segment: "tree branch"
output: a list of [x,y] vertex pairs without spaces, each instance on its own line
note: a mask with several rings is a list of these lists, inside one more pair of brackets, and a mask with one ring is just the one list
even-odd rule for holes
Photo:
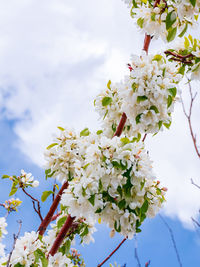
[[135,253],[134,252],[135,258],[137,262],[138,266],[139,267],[141,267],[141,265],[137,250],[138,246],[136,235],[135,236],[135,251],[134,249]]
[[39,235],[43,235],[45,233],[46,229],[51,221],[56,209],[57,209],[58,206],[63,192],[68,186],[68,182],[65,182],[62,186],[53,202],[49,210],[49,211],[44,219],[40,225],[37,231],[39,232]]
[[10,267],[11,267],[10,262],[12,255],[13,252],[15,248],[16,242],[19,237],[19,236],[21,229],[22,225],[22,221],[20,220],[16,222],[20,223],[19,224],[19,227],[17,235],[13,234],[14,241],[12,250],[11,251],[8,258],[7,265],[5,266]]
[[195,99],[197,95],[197,91],[193,96],[191,84],[189,79],[187,77],[188,81],[189,90],[190,96],[190,100],[191,98],[190,103],[189,111],[187,114],[185,107],[182,97],[181,96],[181,100],[183,111],[188,121],[190,132],[194,146],[196,152],[199,158],[200,158],[200,152],[197,145],[196,135],[195,135],[193,130],[191,121],[193,105]]
[[177,258],[179,265],[181,267],[183,266],[181,261],[179,253],[177,247],[173,232],[169,225],[168,224],[163,217],[159,214],[160,217],[164,224],[167,228],[169,231],[172,241],[173,245]]
[[200,186],[194,182],[192,178],[191,179],[191,183],[199,189],[200,189]]
[[113,137],[118,136],[119,137],[121,135],[124,128],[125,122],[126,124],[127,117],[125,113],[123,113],[119,124],[115,133]]
[[112,254],[108,254],[110,255],[101,263],[97,265],[99,266],[96,267],[101,267],[104,263],[108,261],[112,255],[116,252],[127,239],[128,238],[124,238],[121,242],[111,253]]
[[[38,215],[40,218],[42,222],[43,220],[41,213],[40,203],[38,199],[37,199],[32,196],[27,192],[26,191],[23,187],[22,190],[29,198],[31,198],[33,205],[33,207],[35,211]],[[37,209],[35,206],[35,201],[37,204]]]
[[62,227],[53,244],[50,250],[48,255],[54,256],[57,252],[65,237],[67,233],[72,225],[75,218],[76,217],[71,217],[69,214],[68,217],[66,221]]

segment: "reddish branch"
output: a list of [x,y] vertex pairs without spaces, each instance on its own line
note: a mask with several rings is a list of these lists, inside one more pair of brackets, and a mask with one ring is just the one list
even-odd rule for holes
[[152,37],[150,35],[146,34],[145,35],[144,44],[143,49],[146,53],[147,55],[148,53],[148,51],[151,40]]
[[68,217],[66,221],[60,231],[54,242],[52,247],[50,251],[49,250],[49,255],[54,256],[56,254],[66,235],[66,234],[69,230],[72,225],[75,218],[76,217],[71,217],[69,214]]
[[[168,50],[164,52],[167,56],[168,55],[174,56],[170,59],[172,60],[184,63],[185,64],[191,64],[193,63],[191,59],[195,58],[194,57],[194,55],[192,54],[185,55],[181,55],[171,51]],[[189,59],[191,60],[186,60]]]
[[154,9],[158,4],[159,6],[160,1],[161,0],[156,0],[154,4]]
[[61,196],[64,190],[67,189],[68,185],[68,182],[65,182],[62,186],[53,202],[51,206],[49,211],[44,219],[40,225],[38,229],[39,235],[43,235],[45,233],[46,229],[51,221],[56,209],[57,209],[59,203],[61,198]]
[[121,135],[124,128],[125,122],[126,124],[127,117],[125,113],[123,113],[119,124],[115,133],[113,137],[117,136],[118,137]]
[[[29,198],[31,198],[33,205],[33,207],[35,211],[38,215],[40,218],[42,222],[43,220],[41,213],[40,203],[39,200],[33,197],[27,192],[26,191],[23,187],[22,190]],[[37,203],[37,207],[36,209],[35,203]]]
[[188,121],[190,132],[194,146],[196,152],[199,158],[200,158],[200,153],[199,149],[197,145],[196,135],[194,133],[192,126],[191,120],[193,105],[195,99],[197,95],[197,91],[193,96],[191,85],[189,80],[188,78],[189,91],[191,100],[190,103],[189,112],[187,113],[185,108],[183,100],[181,99],[183,110],[184,113]]
[[98,264],[98,266],[96,267],[101,267],[104,263],[108,261],[112,255],[116,252],[127,239],[128,238],[124,238],[121,242],[116,248],[116,250],[115,248],[112,252],[102,263]]

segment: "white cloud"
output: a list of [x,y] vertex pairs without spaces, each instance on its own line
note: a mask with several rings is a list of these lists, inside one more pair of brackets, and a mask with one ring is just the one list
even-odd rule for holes
[[[43,151],[46,145],[50,142],[52,134],[58,125],[80,128],[87,126],[94,128],[98,127],[97,117],[93,109],[93,98],[106,84],[108,79],[115,81],[121,80],[126,70],[125,64],[129,61],[130,53],[140,53],[144,38],[136,31],[128,10],[121,0],[108,0],[95,1],[87,0],[83,1],[49,0],[16,0],[6,1],[0,0],[1,7],[0,14],[0,96],[1,117],[9,119],[17,119],[15,130],[19,138],[18,143],[19,148],[38,165],[43,165]],[[150,153],[155,162],[154,166],[157,174],[163,182],[169,188],[168,201],[164,209],[165,213],[171,216],[176,216],[187,225],[189,225],[191,216],[196,214],[199,206],[199,191],[190,184],[190,177],[198,179],[198,160],[195,154],[187,128],[186,122],[179,105],[177,109],[172,129],[161,134],[147,141]],[[161,42],[154,42],[152,49],[160,48]],[[199,117],[194,114],[194,125]]]

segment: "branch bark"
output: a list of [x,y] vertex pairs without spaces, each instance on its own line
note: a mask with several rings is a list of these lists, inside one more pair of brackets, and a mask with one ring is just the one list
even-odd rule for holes
[[126,114],[124,113],[123,113],[119,124],[115,133],[113,137],[118,136],[119,137],[121,135],[125,125],[127,118]]
[[39,232],[39,235],[43,235],[45,233],[46,229],[51,221],[56,209],[57,209],[58,206],[63,192],[68,186],[68,182],[65,182],[62,186],[53,202],[51,206],[49,211],[44,219],[40,225],[37,231]]

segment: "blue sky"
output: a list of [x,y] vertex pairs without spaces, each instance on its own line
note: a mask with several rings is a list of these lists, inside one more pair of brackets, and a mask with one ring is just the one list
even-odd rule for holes
[[[126,64],[133,53],[140,54],[143,41],[143,35],[137,31],[134,24],[129,16],[129,12],[121,0],[109,0],[95,1],[88,0],[64,1],[14,0],[7,2],[0,0],[1,7],[0,14],[0,174],[19,174],[21,169],[31,173],[40,181],[41,187],[31,191],[39,198],[43,190],[47,190],[51,187],[44,179],[44,163],[43,153],[46,146],[50,143],[58,125],[71,128],[82,129],[88,126],[92,129],[99,129],[98,117],[93,110],[93,99],[96,94],[105,87],[106,83],[110,79],[114,82],[120,81],[127,72]],[[198,218],[200,204],[199,199],[200,191],[191,184],[190,177],[200,184],[199,175],[199,161],[195,154],[185,118],[184,118],[180,103],[177,103],[171,129],[152,138],[148,136],[146,144],[154,164],[155,172],[164,185],[169,188],[167,195],[167,202],[162,211],[167,221],[173,229],[182,261],[184,266],[199,266],[200,261],[199,252],[200,240],[191,223],[191,216]],[[178,266],[168,231],[157,216],[154,220],[149,220],[144,224],[142,233],[138,235],[138,252],[143,266],[146,261],[150,259],[153,267]],[[84,256],[88,267],[95,266],[123,239],[119,236],[110,240],[108,228],[101,225],[95,235],[96,243],[80,249]],[[32,216],[32,203],[20,193],[16,195],[25,201],[17,214],[11,214],[8,219],[9,236],[5,239],[5,243],[10,247],[12,243],[12,234],[17,228],[16,218],[21,218],[23,222],[22,232],[36,230],[39,223],[38,218]],[[126,242],[112,260],[122,264],[127,263],[128,267],[137,266],[134,257],[134,240]],[[0,181],[1,190],[0,201],[5,201],[8,197],[9,182]],[[198,132],[199,119],[198,98],[193,113],[193,123],[195,131]],[[166,45],[158,40],[151,43],[150,52],[162,48]],[[182,83],[183,96],[187,106],[187,87]],[[43,214],[47,212],[49,203],[45,203]],[[199,37],[198,29],[194,34]],[[192,85],[198,89],[199,85]],[[4,215],[2,208],[0,215]]]

